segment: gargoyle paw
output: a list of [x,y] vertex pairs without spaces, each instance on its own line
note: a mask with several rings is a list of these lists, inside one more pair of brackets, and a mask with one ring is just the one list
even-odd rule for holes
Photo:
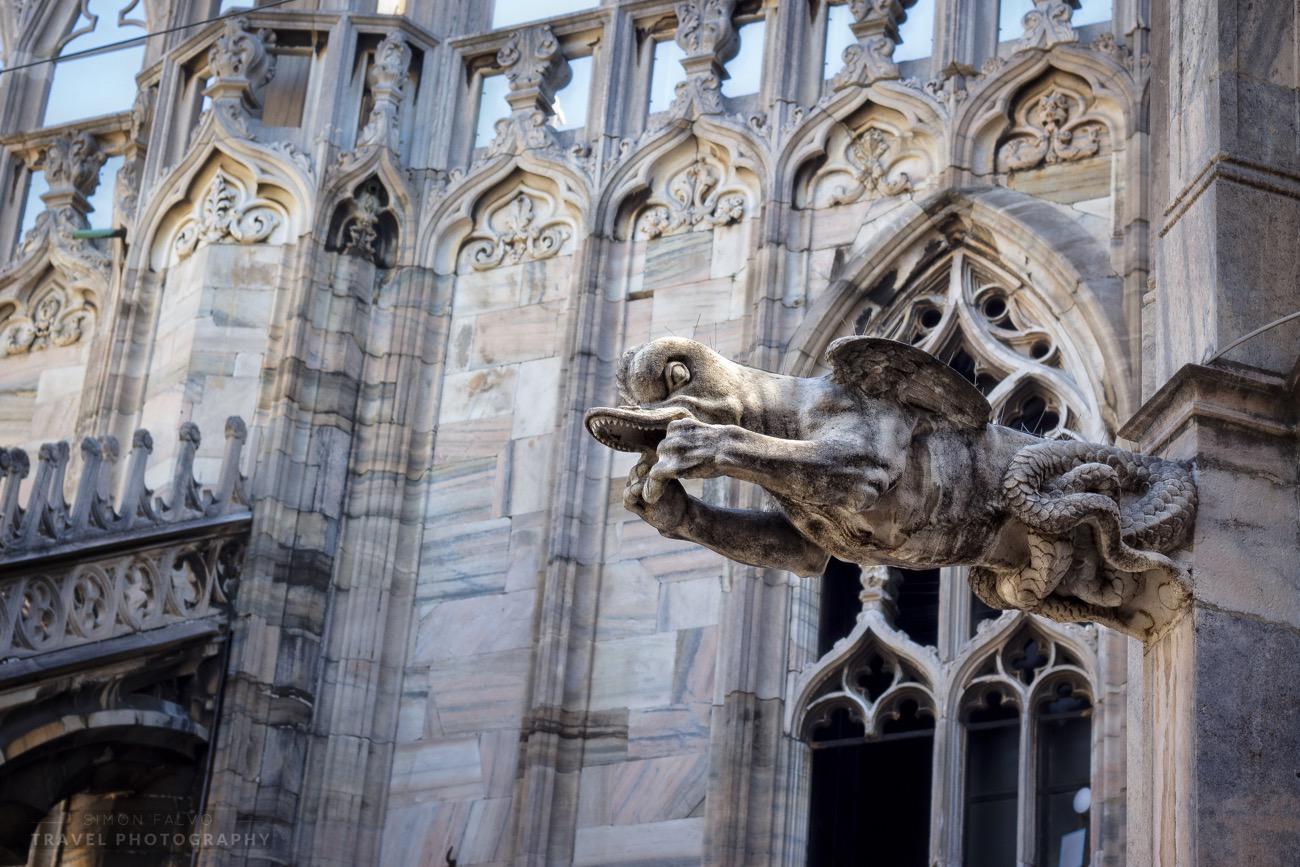
[[649,471],[644,485],[643,496],[646,502],[655,503],[660,499],[666,483],[673,480],[691,478],[708,478],[722,475],[717,465],[717,457],[727,435],[727,426],[704,423],[692,418],[682,418],[668,424],[666,437],[657,447],[658,459]]

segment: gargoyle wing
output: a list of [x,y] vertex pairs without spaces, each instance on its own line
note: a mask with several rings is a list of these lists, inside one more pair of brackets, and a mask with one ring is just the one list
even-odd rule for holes
[[925,351],[904,343],[882,338],[851,336],[834,340],[825,356],[835,382],[873,398],[890,398],[937,415],[961,429],[981,429],[990,421],[991,407],[983,395],[970,383],[953,369]]

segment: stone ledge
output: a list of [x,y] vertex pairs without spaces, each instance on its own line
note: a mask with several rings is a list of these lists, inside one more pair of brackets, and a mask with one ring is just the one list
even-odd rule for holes
[[1202,420],[1231,425],[1268,436],[1285,439],[1297,437],[1297,422],[1300,417],[1300,395],[1282,377],[1252,368],[1224,363],[1211,366],[1185,364],[1154,394],[1148,399],[1118,432],[1119,437],[1136,444],[1146,453],[1159,454],[1189,425]]

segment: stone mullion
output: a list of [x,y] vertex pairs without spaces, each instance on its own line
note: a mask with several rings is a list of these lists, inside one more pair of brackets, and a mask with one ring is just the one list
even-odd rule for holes
[[[962,764],[964,735],[960,720],[960,705],[949,700],[951,691],[945,684],[935,684],[938,717],[936,721],[934,737],[930,818],[930,861],[937,867],[957,867],[961,864],[962,835],[964,806],[964,768]],[[958,713],[950,715],[948,709],[955,709]]]
[[764,64],[762,93],[770,94],[769,102],[775,109],[775,115],[769,122],[779,129],[796,106],[815,104],[821,94],[825,29],[829,6],[824,3],[818,5],[818,16],[810,18],[806,4],[778,3],[775,10],[775,18],[766,29],[767,50],[764,56],[770,59]]
[[1030,690],[1022,687],[1020,698],[1020,723],[1017,808],[1018,822],[1018,864],[1024,865],[1033,864],[1035,854],[1036,810],[1036,734]]
[[1097,694],[1094,700],[1093,765],[1091,772],[1093,803],[1090,819],[1089,842],[1094,862],[1100,867],[1121,867],[1124,863],[1126,828],[1126,790],[1127,693],[1126,686],[1130,639],[1113,630],[1099,630]]
[[999,12],[997,5],[986,0],[937,0],[936,7],[937,29],[935,48],[936,64],[934,68],[937,73],[952,63],[978,68],[983,61],[997,53]]
[[[393,751],[398,701],[417,571],[426,482],[424,472],[432,458],[432,425],[439,392],[422,387],[429,382],[441,383],[449,309],[429,271],[412,267],[385,289],[399,297],[387,311],[374,310],[366,341],[392,347],[390,352],[367,351],[362,371],[361,404],[350,464],[347,503],[339,546],[319,690],[319,705],[309,763],[311,786],[305,793],[296,850],[309,864],[374,863],[378,857]],[[349,258],[361,274],[369,273],[371,286],[379,276],[369,263]],[[428,360],[426,347],[438,347]]]
[[774,863],[773,832],[785,825],[779,809],[779,793],[782,787],[775,770],[792,745],[783,735],[786,634],[789,628],[790,590],[786,573],[728,565],[732,587],[723,593],[715,696],[710,736],[710,765],[703,863],[741,867]]
[[[536,867],[572,861],[577,817],[577,798],[583,751],[589,674],[579,679],[569,671],[576,665],[590,666],[595,618],[575,619],[580,600],[595,601],[602,572],[604,529],[608,512],[608,455],[587,433],[582,419],[587,408],[600,402],[608,390],[609,376],[622,341],[625,300],[607,297],[601,276],[608,259],[609,241],[590,233],[582,245],[579,264],[562,322],[566,375],[560,401],[561,417],[556,433],[555,481],[546,516],[546,567],[539,580],[533,661],[521,745],[522,778],[517,783],[513,810],[517,830],[513,858],[519,867]],[[585,683],[580,695],[569,694],[568,682]]]
[[[263,431],[254,478],[254,530],[242,583],[227,683],[234,689],[223,705],[223,744],[212,776],[210,801],[219,827],[248,833],[272,831],[272,841],[265,850],[253,843],[204,853],[204,863],[232,864],[255,858],[290,859],[304,784],[305,761],[318,704],[320,660],[337,551],[358,400],[355,359],[347,350],[364,323],[365,305],[346,283],[340,291],[307,276],[282,291],[293,296],[278,348],[274,336],[264,367],[264,390],[259,411]],[[312,245],[303,245],[294,274],[309,273],[301,258],[320,251]],[[313,295],[323,291],[333,296],[322,306]]]

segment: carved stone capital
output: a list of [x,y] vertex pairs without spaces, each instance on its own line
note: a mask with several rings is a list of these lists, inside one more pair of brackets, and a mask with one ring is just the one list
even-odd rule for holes
[[269,49],[275,46],[276,38],[274,32],[266,29],[252,30],[247,19],[243,17],[225,18],[222,31],[209,50],[208,61],[212,77],[204,93],[212,99],[214,111],[229,116],[233,110],[240,111],[255,110],[260,106],[255,94],[274,77],[275,59]]
[[1073,12],[1079,5],[1079,0],[1034,0],[1035,8],[1027,13],[1023,19],[1024,32],[1017,46],[1019,50],[1039,49],[1047,50],[1056,45],[1077,42],[1078,36],[1071,23]]
[[548,25],[513,31],[497,55],[497,61],[504,71],[510,87],[507,99],[514,113],[529,113],[539,109],[549,116],[553,113],[555,93],[569,82],[571,74],[567,60],[560,50],[559,42]]
[[695,0],[676,4],[677,27],[674,39],[684,52],[681,62],[688,78],[677,85],[674,100],[669,110],[671,117],[692,119],[700,115],[717,114],[724,110],[720,90],[721,82],[727,78],[725,64],[738,50],[739,44],[732,18],[736,0]]
[[108,157],[101,151],[95,137],[86,131],[56,138],[44,151],[39,162],[50,190],[41,197],[49,210],[70,207],[83,215],[91,210],[87,200],[94,193],[99,183],[100,170]]
[[897,79],[901,76],[892,55],[900,39],[899,26],[906,18],[905,5],[910,5],[915,0],[856,0],[850,4],[850,10],[855,20],[850,26],[858,42],[847,47],[842,56],[845,66],[832,78],[831,87],[837,91],[856,86],[865,86],[879,80]]
[[388,35],[379,45],[366,77],[373,103],[368,119],[358,138],[358,147],[384,146],[396,151],[398,147],[398,115],[403,89],[410,66],[412,53],[404,37],[398,31]]

